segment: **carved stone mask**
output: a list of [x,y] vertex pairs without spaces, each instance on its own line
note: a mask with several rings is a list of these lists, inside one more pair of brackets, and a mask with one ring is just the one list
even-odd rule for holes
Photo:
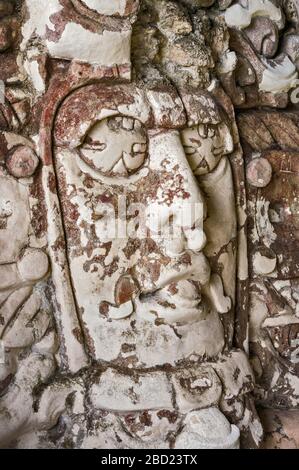
[[[90,348],[96,359],[115,361],[123,357],[122,345],[125,334],[137,350],[129,359],[139,363],[153,361],[151,355],[144,352],[162,340],[168,360],[176,361],[186,352],[172,353],[177,343],[170,325],[174,322],[184,323],[204,319],[210,310],[209,304],[202,300],[202,288],[210,282],[210,266],[202,251],[206,242],[203,227],[206,211],[203,196],[185,154],[179,130],[185,123],[185,112],[180,98],[158,92],[145,92],[136,87],[121,85],[116,87],[90,86],[75,92],[66,99],[57,118],[55,132],[56,147],[55,158],[67,240],[68,255],[76,299],[81,313]],[[225,139],[226,126],[218,125],[211,128],[206,137],[201,137],[207,152],[218,151],[217,158],[231,150]],[[165,323],[163,335],[160,327],[153,327],[152,339],[143,349],[137,344],[141,337],[131,327],[130,322],[137,318],[137,328],[142,329],[144,321]],[[206,349],[205,340],[198,348],[186,330],[186,349],[202,351]],[[218,317],[215,324],[216,336],[223,333]],[[115,231],[110,232],[116,216]],[[156,105],[154,111],[150,104],[154,99]],[[114,337],[113,346],[110,340],[111,333]],[[161,361],[167,360],[159,354]],[[210,135],[213,128],[216,135]]]

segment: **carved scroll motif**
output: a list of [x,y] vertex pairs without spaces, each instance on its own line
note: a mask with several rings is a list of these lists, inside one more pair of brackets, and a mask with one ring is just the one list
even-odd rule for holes
[[[241,0],[225,10],[224,16],[230,32],[229,50],[224,54],[218,68],[220,80],[235,105],[242,108],[249,108],[257,106],[266,106],[284,108],[288,105],[290,90],[298,86],[297,57],[297,37],[296,24],[298,12],[294,2],[280,2],[257,0],[248,2]],[[286,27],[286,17],[290,22]]]

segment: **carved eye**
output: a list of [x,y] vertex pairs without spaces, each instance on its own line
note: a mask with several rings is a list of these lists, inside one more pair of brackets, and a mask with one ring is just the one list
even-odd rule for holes
[[128,176],[134,173],[143,166],[147,156],[147,150],[148,144],[146,131],[141,122],[136,119],[125,116],[115,116],[98,122],[94,125],[87,135],[84,142],[80,148],[80,156],[90,167],[106,176]]

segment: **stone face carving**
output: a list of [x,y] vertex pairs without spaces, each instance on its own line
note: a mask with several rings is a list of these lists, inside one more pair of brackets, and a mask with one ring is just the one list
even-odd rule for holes
[[[190,411],[224,401],[225,408],[227,399],[218,377],[221,368],[219,362],[227,361],[224,383],[231,387],[230,400],[252,388],[251,373],[240,352],[226,353],[224,330],[219,315],[230,312],[234,295],[234,268],[226,284],[231,298],[225,295],[221,275],[211,272],[209,256],[216,261],[223,246],[232,245],[237,233],[231,170],[225,155],[233,152],[233,143],[229,128],[222,121],[215,100],[198,94],[198,109],[193,105],[193,126],[179,131],[192,117],[188,115],[178,95],[152,90],[146,91],[134,85],[90,85],[69,94],[61,106],[54,125],[55,150],[53,154],[66,239],[67,254],[75,299],[88,353],[94,360],[109,363],[109,367],[87,392],[93,407],[108,413],[93,438],[87,429],[83,446],[90,446],[93,439],[117,447],[114,431],[101,434],[101,427],[112,422],[125,446],[149,446],[182,445],[183,437],[176,443],[175,436]],[[203,222],[207,215],[203,192],[209,194],[210,206],[217,205],[217,187],[225,181],[228,195],[221,206],[231,220],[224,234],[207,245]],[[192,171],[190,140],[197,131],[196,152],[203,145],[211,160],[202,179],[202,190]],[[148,413],[153,424],[147,431],[145,439],[143,426],[138,433],[127,421],[121,424],[135,437],[130,441],[119,428],[120,415],[115,412],[128,414],[138,421],[141,412]],[[230,376],[242,360],[245,368],[237,385]],[[231,246],[219,265],[235,264],[235,255]],[[179,235],[168,240],[166,229],[170,216]],[[159,419],[173,412],[169,425],[164,422],[164,431],[157,434]],[[185,222],[180,217],[197,204],[200,210]],[[152,211],[160,213],[162,236],[158,234]],[[129,219],[129,227],[112,227],[112,216],[118,212],[117,226]],[[202,441],[201,434],[194,430],[198,446],[213,446],[213,442]],[[206,227],[212,234],[217,224],[211,215]],[[233,427],[234,443],[221,445],[237,445],[237,430]],[[200,385],[197,394],[192,389],[198,381]],[[173,112],[173,102],[182,113]],[[117,141],[109,140],[112,134],[117,134]],[[124,200],[125,214],[119,213]],[[144,218],[145,235],[140,229]],[[112,367],[122,368],[122,374]],[[140,207],[146,214],[138,214]],[[155,109],[151,105],[154,96]],[[151,368],[159,368],[155,374]],[[176,391],[173,399],[173,386]]]
[[218,69],[220,80],[235,105],[242,108],[249,108],[262,105],[281,108],[285,108],[289,103],[288,92],[297,86],[298,72],[296,68],[296,54],[295,50],[296,36],[293,25],[285,32],[285,16],[295,23],[295,13],[290,3],[260,0],[248,1],[240,1],[225,10],[224,16],[230,32],[230,40],[229,45],[231,52],[227,51],[223,58],[222,64]]
[[[232,448],[260,446],[263,431],[254,406],[253,393],[258,405],[298,406],[298,372],[295,364],[297,327],[296,172],[297,133],[288,134],[288,127],[297,130],[297,112],[281,114],[278,126],[271,111],[242,112],[236,121],[233,106],[249,108],[258,104],[284,108],[297,81],[296,7],[292,2],[246,1],[86,0],[19,1],[0,2],[0,51],[3,61],[0,113],[0,447],[29,448]],[[286,230],[293,232],[287,251],[282,241]],[[282,397],[286,385],[290,395]]]

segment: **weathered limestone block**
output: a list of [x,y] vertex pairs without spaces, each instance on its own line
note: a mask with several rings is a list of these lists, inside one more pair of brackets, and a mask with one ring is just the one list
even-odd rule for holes
[[[299,394],[298,371],[299,296],[298,277],[298,112],[292,107],[298,84],[298,9],[296,2],[275,0],[181,0],[49,0],[0,0],[0,41],[2,93],[0,111],[0,447],[27,448],[218,448],[259,447],[264,433],[254,405],[296,408]],[[291,108],[278,114],[268,108]],[[234,106],[243,110],[235,117]]]

